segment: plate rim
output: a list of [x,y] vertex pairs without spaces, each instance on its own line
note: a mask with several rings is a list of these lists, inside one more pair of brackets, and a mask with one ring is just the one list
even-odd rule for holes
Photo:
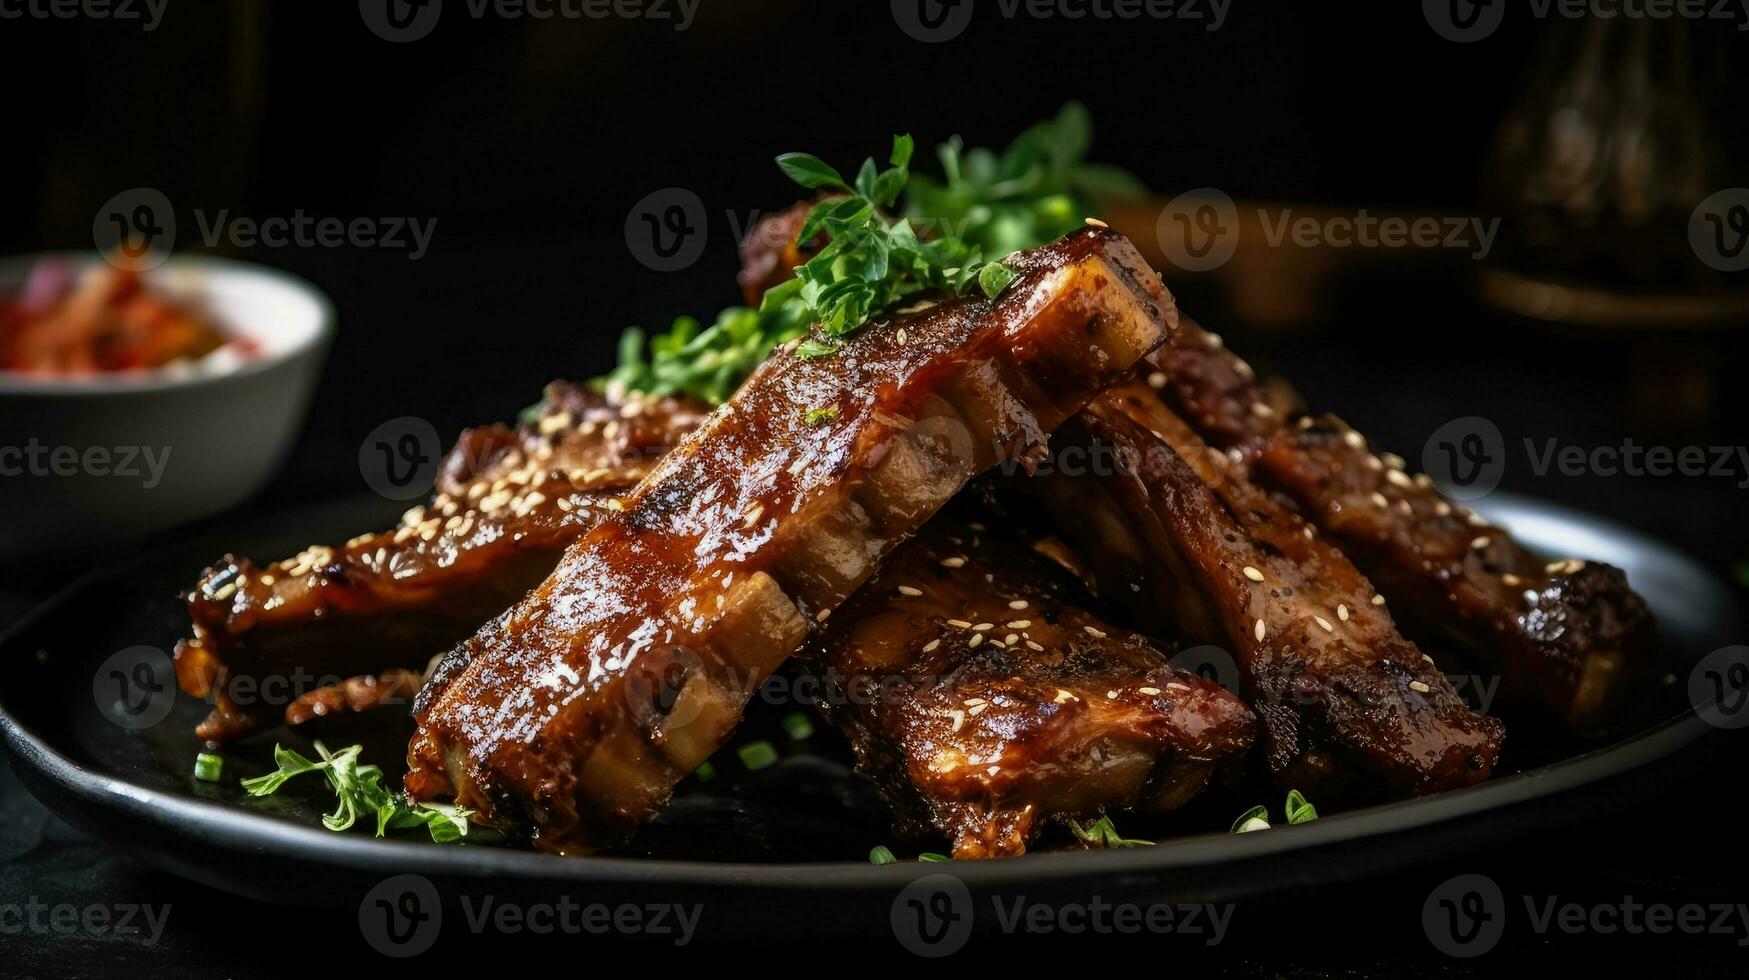
[[[235,806],[155,789],[87,769],[60,752],[10,711],[6,690],[0,689],[0,743],[28,789],[35,778],[88,804],[119,814],[147,828],[272,858],[326,866],[471,878],[506,876],[530,882],[644,886],[743,887],[783,890],[867,891],[945,870],[940,864],[905,861],[883,866],[855,860],[800,862],[730,862],[614,856],[563,857],[525,849],[479,845],[452,846],[335,832]],[[1722,732],[1690,704],[1685,710],[1631,736],[1564,759],[1460,789],[1328,815],[1285,833],[1237,834],[1214,832],[1174,838],[1156,847],[1032,853],[1000,860],[952,862],[951,873],[971,888],[990,888],[1022,882],[1045,884],[1105,873],[1143,874],[1235,864],[1448,825],[1468,817],[1530,803],[1643,769]],[[1540,508],[1585,521],[1686,563],[1716,587],[1723,584],[1709,568],[1681,550],[1609,519],[1550,501],[1499,491],[1501,510]],[[84,573],[0,632],[0,651],[91,584],[115,573],[113,566]],[[32,794],[65,818],[63,810],[32,787]]]

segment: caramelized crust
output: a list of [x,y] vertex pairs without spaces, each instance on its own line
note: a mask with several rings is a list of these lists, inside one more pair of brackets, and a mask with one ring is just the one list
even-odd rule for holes
[[956,859],[1021,854],[1047,821],[1120,807],[1171,808],[1201,791],[1219,765],[1240,759],[1251,742],[1255,719],[1242,702],[1217,685],[1169,665],[1162,651],[1144,636],[1103,621],[1075,605],[1080,588],[1051,561],[1018,545],[990,541],[986,532],[938,518],[916,539],[899,549],[807,648],[804,663],[826,682],[821,711],[849,737],[863,769],[874,775],[914,829],[928,826],[951,837]]
[[1587,732],[1604,726],[1644,668],[1655,639],[1654,620],[1619,568],[1573,558],[1547,562],[1464,506],[1447,501],[1424,475],[1409,476],[1400,457],[1373,453],[1364,437],[1333,417],[1291,419],[1256,382],[1250,367],[1226,350],[1218,338],[1187,321],[1178,341],[1149,358],[1162,395],[1209,443],[1226,450],[1261,483],[1290,497],[1380,588],[1412,629],[1429,641],[1451,641],[1503,678],[1503,692],[1538,702],[1576,731]]
[[194,635],[178,645],[175,663],[183,691],[215,701],[214,713],[197,729],[200,737],[221,742],[271,720],[274,712],[257,693],[276,683],[299,698],[284,713],[292,724],[329,711],[376,705],[402,690],[390,677],[373,684],[368,676],[351,685],[369,684],[374,697],[295,690],[313,683],[392,670],[414,670],[474,631],[549,574],[566,545],[595,523],[703,413],[692,402],[619,394],[611,397],[581,386],[555,383],[528,422],[517,429],[496,425],[464,431],[442,464],[433,500],[409,510],[394,530],[362,535],[339,547],[318,546],[261,568],[233,555],[206,571],[187,599]]
[[1034,458],[1049,431],[1166,338],[1174,314],[1169,297],[1126,239],[1090,229],[1008,260],[1018,276],[998,300],[954,299],[863,327],[835,355],[805,360],[780,351],[657,466],[615,512],[571,546],[551,577],[450,654],[417,700],[406,788],[417,799],[451,795],[493,824],[527,833],[543,849],[578,854],[618,840],[665,803],[674,783],[704,760],[732,731],[752,690],[874,572],[875,566],[975,474],[1005,458]]
[[[1264,761],[1278,783],[1335,799],[1389,798],[1430,793],[1478,782],[1490,775],[1504,731],[1498,720],[1471,712],[1431,660],[1400,634],[1370,584],[1339,551],[1297,516],[1230,469],[1161,404],[1147,384],[1114,385],[1077,419],[1094,439],[1111,449],[1112,472],[1091,478],[1058,477],[1037,482],[1067,530],[1084,530],[1114,599],[1126,603],[1145,628],[1167,630],[1178,620],[1207,633],[1193,638],[1234,650],[1249,702],[1260,718]],[[1112,527],[1121,527],[1135,542],[1110,562]],[[1091,520],[1085,515],[1094,507],[1108,512]]]

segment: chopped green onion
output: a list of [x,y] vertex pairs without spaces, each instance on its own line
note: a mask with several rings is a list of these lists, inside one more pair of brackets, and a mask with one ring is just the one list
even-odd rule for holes
[[1072,818],[1065,821],[1073,834],[1085,844],[1106,848],[1141,846],[1153,846],[1154,842],[1140,839],[1126,839],[1119,834],[1109,815],[1101,815],[1099,819],[1084,827]]
[[875,865],[886,865],[896,863],[896,858],[892,851],[885,845],[878,845],[870,850],[868,857],[870,862]]
[[223,761],[220,756],[208,753],[198,753],[196,760],[193,774],[195,779],[207,782],[218,782],[222,775]]
[[952,860],[951,858],[943,854],[932,852],[924,852],[919,854],[917,860],[922,863],[946,863]]
[[1231,832],[1237,834],[1270,829],[1267,807],[1259,805],[1248,810],[1237,819],[1232,826]]
[[783,717],[782,724],[789,738],[795,741],[804,741],[814,736],[815,730],[812,722],[807,715],[800,712],[793,712]]
[[710,761],[706,760],[697,767],[694,774],[701,783],[707,783],[713,780],[717,774],[714,766]]
[[988,299],[994,300],[1005,290],[1015,277],[1015,272],[998,262],[992,262],[983,266],[979,273],[978,281],[980,288]]
[[748,770],[755,771],[768,767],[778,761],[780,757],[778,750],[768,741],[761,740],[738,747],[737,753],[742,763]]
[[1318,820],[1318,814],[1316,808],[1296,789],[1289,791],[1286,798],[1285,811],[1289,825],[1295,825]]

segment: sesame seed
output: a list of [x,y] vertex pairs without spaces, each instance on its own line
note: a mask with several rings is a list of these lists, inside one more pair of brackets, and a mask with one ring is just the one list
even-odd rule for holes
[[938,648],[941,642],[939,637],[928,642],[921,650],[925,653],[931,652]]
[[1223,346],[1224,341],[1221,335],[1217,333],[1209,332],[1206,336],[1206,340],[1207,346],[1211,349],[1219,349]]
[[907,342],[908,336],[906,329],[902,327],[896,331],[895,338],[896,342],[901,345],[905,344]]
[[832,611],[830,608],[821,608],[816,615],[816,619],[823,622],[829,617]]
[[1393,470],[1400,471],[1406,468],[1406,462],[1402,457],[1394,453],[1386,452],[1380,457],[1384,464]]
[[1399,470],[1395,469],[1391,469],[1387,471],[1386,479],[1394,485],[1405,488],[1413,486],[1412,482],[1406,474]]
[[1376,491],[1371,494],[1371,502],[1380,509],[1386,509],[1389,505],[1388,499],[1381,493]]
[[1088,217],[1084,219],[1085,224],[1089,227],[1100,229],[1105,229],[1110,228],[1108,224],[1102,220],[1092,217]]
[[1452,512],[1452,506],[1447,502],[1442,500],[1436,503],[1434,510],[1435,514],[1440,517],[1450,516]]
[[1245,566],[1242,571],[1247,578],[1255,582],[1263,582],[1265,578],[1264,574],[1253,566]]
[[1482,535],[1471,540],[1470,547],[1475,550],[1483,550],[1487,548],[1491,542],[1488,536]]
[[1381,594],[1376,594],[1372,597],[1371,602],[1374,605],[1381,606],[1385,604],[1385,597]]
[[1314,615],[1314,619],[1317,624],[1327,632],[1334,633],[1334,626],[1328,621],[1319,616]]
[[1149,696],[1157,696],[1162,693],[1159,688],[1150,686],[1137,688],[1138,693]]
[[1266,629],[1264,621],[1261,618],[1255,621],[1254,630],[1254,637],[1259,642],[1263,641],[1266,635]]
[[899,585],[896,590],[901,594],[910,597],[914,597],[922,595],[922,590],[912,586],[906,585]]
[[1158,390],[1164,388],[1168,380],[1166,375],[1162,372],[1155,371],[1149,374],[1147,381],[1151,388]]
[[1028,639],[1024,642],[1028,648],[1037,652],[1042,652],[1045,648],[1033,640]]
[[1365,447],[1365,439],[1360,433],[1350,430],[1343,434],[1344,441],[1349,447],[1357,450]]
[[1348,621],[1349,617],[1348,607],[1344,604],[1339,604],[1337,608],[1337,614],[1340,621]]
[[1030,603],[1026,600],[1021,599],[1019,600],[1013,600],[1008,603],[1008,608],[1015,610],[1027,609]]
[[957,710],[953,710],[947,713],[953,720],[953,724],[952,731],[958,733],[964,725],[966,716],[964,711]]
[[1032,621],[1025,619],[1018,619],[1007,622],[1006,626],[1011,629],[1025,629],[1030,627]]
[[1084,632],[1093,637],[1101,639],[1108,638],[1106,633],[1092,626],[1083,626]]
[[1411,681],[1408,685],[1411,689],[1423,694],[1430,693],[1431,689],[1429,685],[1421,681]]
[[970,627],[977,632],[986,632],[994,628],[994,624],[989,622],[981,622]]
[[946,625],[959,629],[969,629],[972,624],[968,621],[957,619],[948,619]]
[[1510,573],[1504,573],[1501,577],[1502,583],[1508,587],[1515,588],[1522,584],[1522,579],[1517,575]]
[[952,569],[957,569],[963,567],[966,562],[966,558],[962,556],[954,556],[942,560],[940,564],[945,567]]
[[1251,406],[1252,413],[1261,418],[1268,418],[1274,416],[1274,411],[1268,404],[1261,402],[1254,402]]
[[977,647],[984,639],[984,635],[981,633],[974,633],[968,644],[968,647],[973,648]]
[[1490,526],[1488,520],[1478,513],[1471,512],[1467,515],[1466,519],[1469,524],[1476,527],[1486,527]]

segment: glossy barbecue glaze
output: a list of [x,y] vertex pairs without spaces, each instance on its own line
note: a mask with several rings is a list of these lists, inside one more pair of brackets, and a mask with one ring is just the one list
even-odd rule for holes
[[1453,640],[1488,670],[1501,674],[1507,694],[1535,699],[1577,731],[1604,727],[1643,669],[1655,638],[1655,627],[1643,600],[1631,590],[1620,568],[1573,558],[1546,561],[1470,510],[1443,497],[1424,475],[1409,476],[1400,457],[1372,452],[1363,436],[1333,417],[1290,419],[1257,383],[1250,367],[1226,350],[1218,338],[1187,321],[1178,342],[1149,358],[1162,395],[1212,444],[1232,451],[1258,482],[1288,495],[1379,587],[1412,629],[1429,641]]
[[[1234,651],[1245,682],[1245,696],[1261,720],[1264,761],[1279,784],[1317,793],[1319,799],[1373,799],[1425,794],[1478,782],[1490,775],[1504,731],[1499,721],[1470,711],[1431,660],[1400,634],[1366,577],[1297,515],[1251,485],[1164,408],[1148,385],[1134,382],[1110,389],[1079,416],[1089,433],[1112,450],[1112,471],[1089,478],[1044,480],[1048,499],[1062,517],[1107,536],[1093,542],[1096,555],[1116,554],[1113,600],[1127,603],[1146,628],[1169,628],[1174,621],[1194,622],[1219,634],[1200,637]],[[1107,514],[1090,520],[1081,515],[1102,504]],[[1113,526],[1122,526],[1131,544],[1109,535]],[[1094,496],[1081,491],[1089,481],[1104,484]]]
[[821,710],[849,736],[862,768],[875,776],[913,830],[930,827],[951,837],[956,859],[1020,854],[1052,818],[1078,818],[1116,807],[1172,808],[1199,792],[1222,763],[1237,761],[1251,744],[1256,719],[1243,703],[1216,684],[1171,666],[1153,641],[1084,612],[1080,585],[1048,559],[1014,542],[991,540],[989,531],[936,518],[917,539],[902,546],[808,646],[802,661],[825,682]]
[[[206,571],[188,599],[194,636],[178,645],[175,663],[181,688],[191,695],[213,698],[215,710],[197,731],[204,738],[224,741],[271,720],[274,708],[254,693],[276,684],[298,698],[284,713],[291,724],[342,709],[360,710],[393,700],[406,704],[406,678],[368,676],[382,671],[416,669],[480,627],[549,574],[567,544],[600,519],[608,502],[631,488],[667,449],[704,416],[701,405],[616,392],[612,397],[580,386],[555,383],[528,422],[515,430],[499,424],[465,431],[443,462],[432,501],[409,510],[394,530],[357,536],[342,547],[317,546],[262,568],[233,555]],[[301,690],[316,681],[353,677],[345,689]]]
[[676,781],[703,761],[733,729],[753,688],[873,572],[876,564],[976,473],[1003,458],[1036,456],[1048,432],[1165,338],[1175,317],[1169,297],[1126,239],[1090,229],[1008,260],[1019,275],[998,300],[957,299],[868,324],[832,356],[805,360],[780,351],[656,468],[615,513],[571,546],[552,577],[450,654],[419,697],[406,787],[418,799],[452,795],[489,822],[530,835],[544,849],[582,853],[618,839],[662,806]]

